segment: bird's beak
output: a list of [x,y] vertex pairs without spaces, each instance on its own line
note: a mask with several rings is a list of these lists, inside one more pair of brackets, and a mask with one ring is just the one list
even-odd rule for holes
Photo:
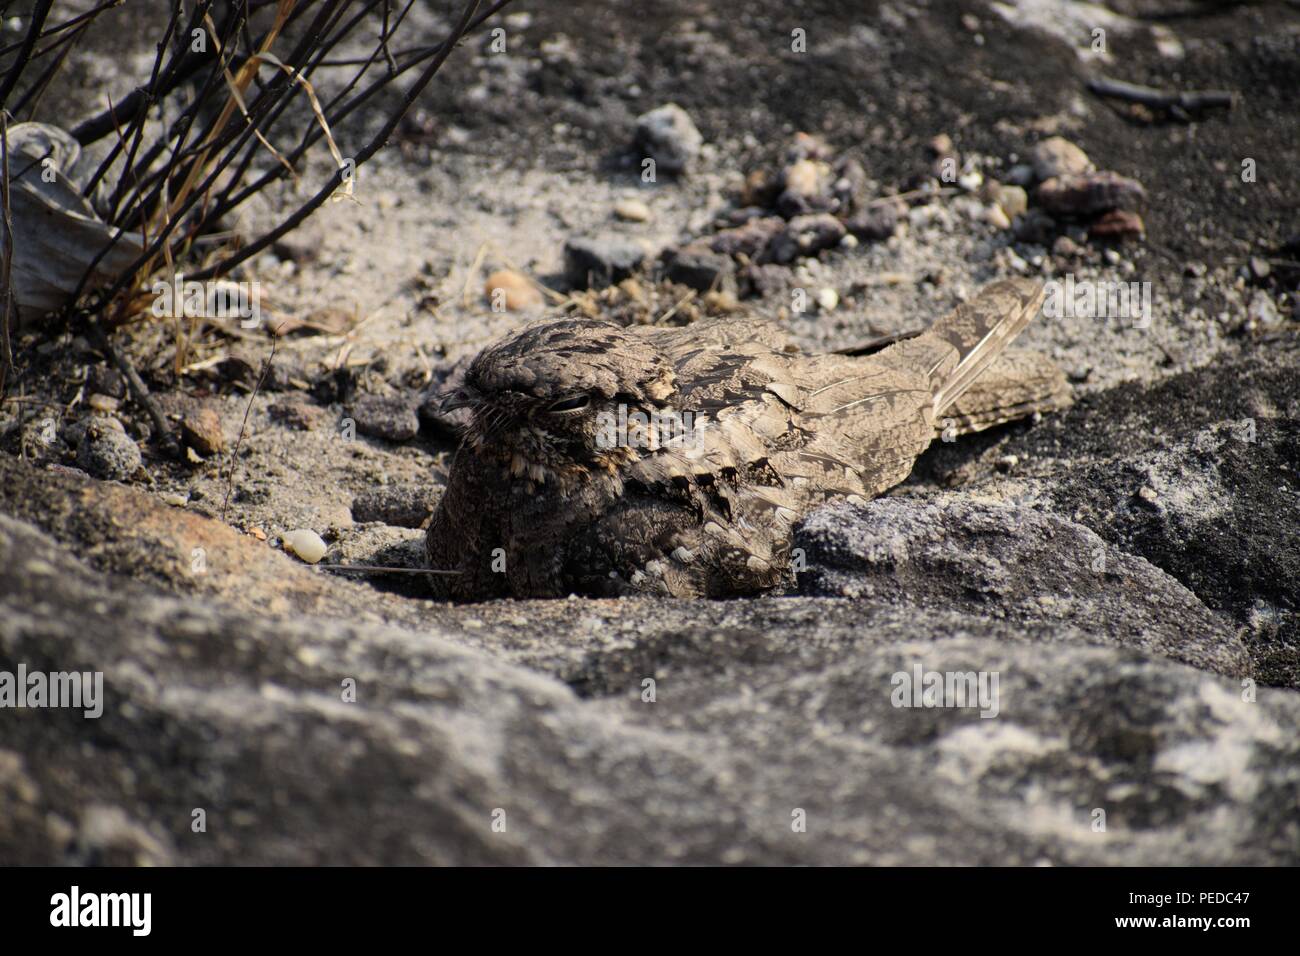
[[475,405],[475,400],[464,388],[458,388],[443,396],[439,406],[441,412],[445,414],[460,409]]

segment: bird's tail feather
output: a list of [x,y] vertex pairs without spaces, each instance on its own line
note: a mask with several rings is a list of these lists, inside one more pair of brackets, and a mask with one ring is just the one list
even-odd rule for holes
[[997,281],[986,287],[972,300],[957,307],[918,338],[945,343],[956,351],[957,363],[936,380],[934,407],[936,417],[956,401],[1038,313],[1045,296],[1045,289],[1038,283],[1023,278]]

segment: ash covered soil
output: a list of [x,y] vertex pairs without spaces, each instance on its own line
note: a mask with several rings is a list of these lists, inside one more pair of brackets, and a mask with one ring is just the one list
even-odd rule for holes
[[[238,276],[261,284],[266,328],[200,327],[180,360],[171,323],[138,321],[115,336],[188,446],[184,462],[162,456],[146,415],[78,327],[25,327],[18,340],[20,402],[0,411],[0,669],[103,670],[106,702],[98,721],[67,711],[0,710],[0,863],[518,863],[1297,864],[1300,855],[1300,343],[1294,78],[1300,68],[1300,14],[1286,4],[1178,5],[1179,17],[1141,0],[1089,8],[1058,2],[713,4],[673,3],[525,5],[507,20],[504,54],[484,34],[464,44],[385,150],[359,171],[355,202],[333,202]],[[1150,322],[1043,315],[1020,338],[1061,365],[1076,390],[1071,409],[933,446],[906,483],[875,503],[824,507],[797,531],[809,563],[793,593],[730,602],[577,599],[450,606],[425,599],[419,574],[331,574],[329,565],[419,566],[423,530],[456,448],[455,429],[428,402],[487,341],[540,315],[589,314],[627,322],[684,323],[733,310],[783,322],[810,351],[839,348],[922,327],[997,277],[1151,283]],[[126,32],[88,37],[50,106],[68,126],[132,85],[113,71]],[[998,710],[893,706],[894,675],[920,671],[998,674]],[[637,117],[676,103],[700,132],[688,169],[643,182]],[[1235,106],[1181,118],[1091,95],[1086,80],[1101,75],[1170,90],[1232,89]],[[254,236],[289,213],[330,171],[323,149],[292,184],[251,204],[230,228]],[[1042,164],[1080,164],[1080,197],[1053,198]],[[285,552],[285,535],[316,532],[329,550],[316,566]],[[336,132],[344,152],[379,126],[377,114]],[[446,18],[421,4],[414,25],[439,37]],[[1091,50],[1093,27],[1106,29],[1106,52]],[[1121,199],[1082,208],[1111,186]]]

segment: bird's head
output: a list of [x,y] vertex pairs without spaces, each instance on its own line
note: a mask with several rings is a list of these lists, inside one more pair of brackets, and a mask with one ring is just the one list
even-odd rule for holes
[[469,365],[462,385],[444,399],[443,410],[465,408],[471,413],[463,441],[478,456],[495,461],[513,477],[537,484],[554,482],[565,488],[600,472],[611,472],[640,454],[635,441],[620,441],[609,425],[663,407],[675,393],[675,376],[667,360],[652,343],[612,323],[583,319],[564,319],[528,325],[485,348]]

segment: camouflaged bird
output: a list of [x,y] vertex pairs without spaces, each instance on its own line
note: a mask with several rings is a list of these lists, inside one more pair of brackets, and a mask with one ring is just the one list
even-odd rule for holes
[[749,595],[791,581],[791,529],[811,509],[833,498],[868,499],[901,482],[938,433],[973,431],[1069,403],[1069,386],[1056,366],[1035,353],[1003,351],[1039,310],[1044,294],[1035,282],[1011,280],[994,283],[927,330],[868,354],[803,354],[783,329],[772,323],[731,316],[676,328],[630,327],[580,317],[543,322],[516,331],[480,352],[443,408],[467,408],[470,416],[448,482],[426,535],[429,568],[458,573],[431,576],[438,595],[458,600],[654,593],[682,597]]

